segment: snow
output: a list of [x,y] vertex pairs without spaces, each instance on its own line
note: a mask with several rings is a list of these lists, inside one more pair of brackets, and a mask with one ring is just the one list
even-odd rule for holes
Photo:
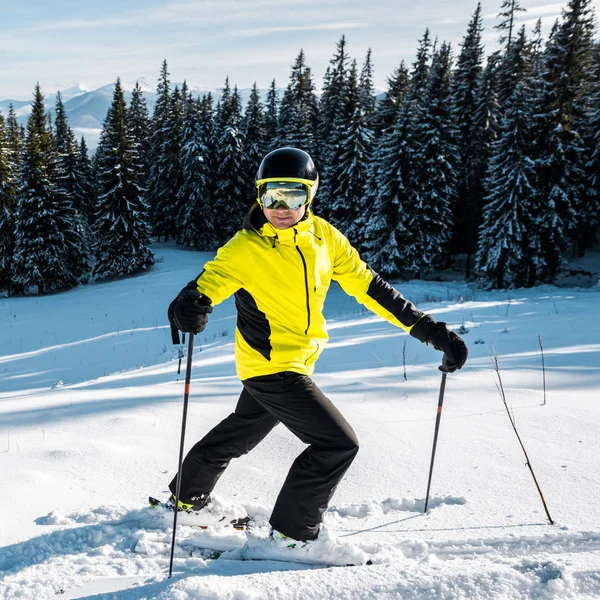
[[[145,506],[148,494],[162,497],[177,465],[185,362],[177,374],[179,347],[171,345],[165,310],[175,293],[199,272],[210,255],[158,243],[155,267],[138,276],[41,297],[0,298],[0,599],[24,598],[213,599],[343,598],[348,599],[588,599],[600,597],[599,435],[600,323],[596,317],[600,290],[545,286],[527,290],[485,292],[458,282],[413,281],[396,285],[406,296],[454,328],[464,325],[471,355],[464,370],[448,376],[428,512],[423,512],[440,381],[439,354],[367,312],[333,285],[326,305],[331,341],[317,365],[315,380],[355,427],[362,449],[332,499],[318,543],[292,550],[268,536],[267,518],[288,468],[303,445],[280,425],[248,455],[233,462],[214,491],[218,505],[242,506],[256,521],[249,533],[214,527],[204,530],[179,524],[173,579],[167,580],[172,522],[170,516]],[[196,338],[186,441],[186,449],[232,410],[240,390],[233,363],[235,309],[232,298],[214,310],[207,330]],[[497,348],[506,397],[555,524],[550,525],[496,386],[491,357]],[[544,406],[538,336],[543,338],[548,403]],[[207,546],[226,552],[216,561],[199,548]],[[406,376],[404,380],[403,347],[406,341]],[[374,564],[360,564],[367,554]],[[336,568],[343,561],[358,566]]]

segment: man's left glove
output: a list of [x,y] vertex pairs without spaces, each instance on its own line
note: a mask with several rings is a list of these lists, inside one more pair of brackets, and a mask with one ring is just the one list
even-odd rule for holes
[[208,321],[208,314],[212,312],[212,302],[208,297],[202,294],[195,289],[188,289],[184,288],[180,294],[173,300],[168,309],[168,314],[169,322],[177,329],[185,333],[192,333],[197,334],[203,331]]
[[468,353],[467,345],[461,337],[453,331],[448,329],[445,323],[436,321],[428,315],[425,315],[414,325],[410,332],[411,336],[430,344],[436,349],[443,352],[442,365],[438,368],[444,372],[452,372],[462,368],[467,359]]

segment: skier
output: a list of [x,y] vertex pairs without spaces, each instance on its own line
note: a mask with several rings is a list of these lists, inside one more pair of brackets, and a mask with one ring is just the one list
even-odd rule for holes
[[[246,217],[242,228],[221,248],[196,279],[187,284],[169,306],[168,315],[172,328],[197,334],[204,330],[213,307],[234,293],[237,312],[235,351],[236,371],[244,387],[234,411],[191,448],[183,463],[178,510],[199,511],[210,501],[210,494],[231,460],[252,450],[280,421],[308,446],[294,461],[273,508],[270,523],[274,531],[295,540],[308,541],[317,538],[322,518],[336,487],[358,452],[358,440],[351,426],[311,379],[313,368],[328,339],[322,308],[331,280],[335,280],[350,295],[378,315],[443,352],[441,371],[452,372],[464,366],[468,347],[458,335],[419,310],[364,263],[349,242],[336,228],[312,212],[311,207],[320,179],[310,155],[300,149],[285,147],[266,154],[256,175],[257,200]],[[178,476],[169,485],[174,503]]]

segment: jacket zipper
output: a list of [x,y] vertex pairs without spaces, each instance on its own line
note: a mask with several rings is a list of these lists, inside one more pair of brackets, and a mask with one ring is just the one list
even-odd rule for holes
[[297,231],[298,230],[294,229],[294,240],[295,246],[301,258],[303,265],[304,270],[305,290],[306,294],[307,316],[307,327],[305,331],[305,335],[308,335],[308,331],[310,327],[310,320],[311,316],[310,312],[309,293],[309,286],[307,268],[306,261],[299,247],[296,242]]

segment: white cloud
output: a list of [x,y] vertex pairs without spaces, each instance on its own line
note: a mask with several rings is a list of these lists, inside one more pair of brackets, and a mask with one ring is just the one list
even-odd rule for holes
[[270,34],[271,33],[293,32],[306,31],[319,31],[338,30],[345,31],[362,27],[365,24],[355,23],[340,22],[341,23],[314,24],[287,26],[277,26],[247,29],[243,29],[236,32],[239,35],[245,37],[251,37]]

